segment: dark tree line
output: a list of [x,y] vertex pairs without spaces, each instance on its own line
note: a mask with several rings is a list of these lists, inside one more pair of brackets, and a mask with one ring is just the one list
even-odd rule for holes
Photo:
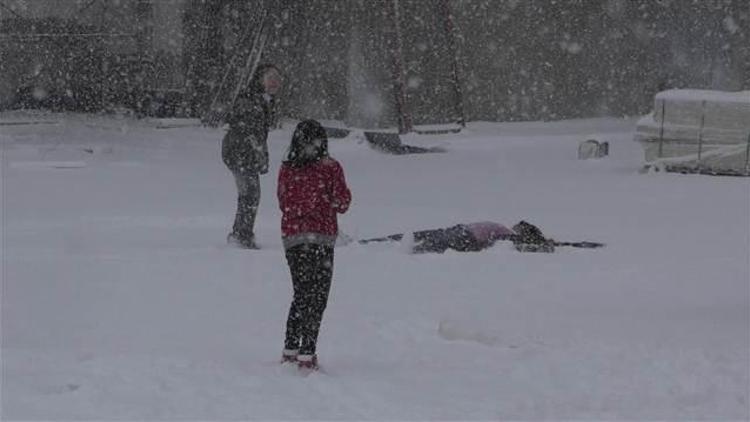
[[[654,93],[665,88],[750,89],[750,2],[743,0],[557,0],[496,1],[492,0],[448,0],[457,35],[455,51],[450,50],[440,11],[440,0],[398,0],[402,42],[402,56],[408,109],[416,123],[448,122],[456,118],[455,95],[451,79],[451,59],[456,53],[468,120],[546,120],[606,115],[635,115],[649,111]],[[393,72],[396,35],[391,8],[393,0],[301,0],[276,3],[287,8],[264,57],[280,64],[288,75],[284,101],[288,114],[345,120],[358,125],[394,125],[396,118]],[[226,1],[220,6],[230,10],[248,2]],[[192,0],[199,5],[206,1]]]
[[[293,117],[335,118],[359,126],[394,126],[398,120],[397,101],[400,87],[394,76],[402,76],[405,112],[418,124],[455,121],[463,113],[468,120],[548,120],[607,115],[638,115],[650,110],[654,93],[667,88],[750,89],[750,2],[744,0],[275,0],[175,0],[174,18],[179,20],[182,33],[175,51],[149,50],[148,35],[159,22],[139,23],[137,32],[144,35],[131,40],[131,54],[112,51],[110,41],[47,41],[35,50],[2,44],[0,66],[5,74],[12,74],[11,62],[22,55],[45,55],[44,61],[68,78],[67,86],[76,85],[84,110],[103,106],[101,98],[133,104],[153,114],[154,91],[171,93],[173,106],[160,113],[200,116],[244,32],[258,24],[261,6],[269,6],[274,19],[263,59],[278,65],[287,76],[282,101],[284,113]],[[0,34],[21,30],[17,19],[0,15]],[[141,20],[148,20],[149,0],[139,0]],[[455,31],[446,32],[446,5]],[[463,96],[463,107],[457,107],[457,92]],[[24,73],[13,78],[17,81],[29,77]],[[96,86],[109,87],[106,96]],[[460,76],[458,88],[454,83],[453,74]],[[101,31],[108,28],[98,27],[84,30]],[[158,90],[169,84],[170,90]]]

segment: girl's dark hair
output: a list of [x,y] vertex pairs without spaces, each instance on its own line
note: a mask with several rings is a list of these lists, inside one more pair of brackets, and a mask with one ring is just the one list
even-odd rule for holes
[[263,83],[262,79],[269,70],[275,70],[280,73],[281,73],[280,69],[276,66],[270,63],[260,63],[257,67],[247,87],[250,92],[257,93],[263,93],[264,91]]
[[329,156],[328,151],[328,142],[325,130],[321,124],[315,120],[310,119],[302,121],[298,124],[292,136],[292,139],[284,163],[294,167],[301,167],[318,161]]

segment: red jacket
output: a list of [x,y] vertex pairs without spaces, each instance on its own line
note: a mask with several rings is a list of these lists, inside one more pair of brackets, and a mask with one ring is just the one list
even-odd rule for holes
[[338,233],[337,214],[346,212],[351,202],[351,193],[347,186],[341,165],[335,160],[331,158],[325,158],[319,161],[303,167],[293,167],[284,163],[280,169],[278,180],[277,194],[282,215],[282,235],[285,239],[305,235],[324,235],[320,237],[334,240]]

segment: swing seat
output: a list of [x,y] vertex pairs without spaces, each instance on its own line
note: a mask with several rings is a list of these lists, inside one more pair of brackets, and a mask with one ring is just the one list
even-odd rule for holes
[[446,152],[443,148],[435,147],[422,147],[403,144],[398,134],[394,133],[378,132],[369,132],[365,131],[364,135],[370,146],[377,150],[385,153],[397,155],[429,153]]

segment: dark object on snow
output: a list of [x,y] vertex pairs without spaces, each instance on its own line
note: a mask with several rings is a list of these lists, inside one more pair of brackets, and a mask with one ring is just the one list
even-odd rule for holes
[[525,221],[521,221],[513,226],[513,230],[516,234],[512,239],[514,246],[518,251],[525,252],[542,252],[549,253],[554,252],[554,241],[546,239],[539,228]]
[[[459,224],[451,227],[418,231],[413,233],[414,244],[411,252],[418,253],[442,253],[449,249],[464,252],[476,252],[492,246],[497,240],[507,240],[515,236],[514,232],[501,224],[490,222],[475,222],[477,223]],[[404,234],[396,234],[385,237],[362,240],[358,242],[363,244],[386,241],[399,241],[403,239]]]
[[[414,245],[412,249],[412,253],[442,253],[449,249],[464,252],[473,252],[481,250],[486,246],[482,245],[470,232],[464,225],[460,224],[446,228],[417,231],[413,233]],[[393,241],[402,241],[404,234],[395,234],[386,237],[361,240],[358,243],[365,244],[374,242]]]
[[415,128],[414,132],[421,135],[433,135],[448,134],[452,134],[459,133],[462,129],[462,127],[448,127],[446,128],[423,129]]
[[545,238],[540,229],[532,224],[522,220],[513,227],[513,231],[517,234],[509,239],[513,241],[515,249],[522,252],[545,252],[549,253],[554,252],[554,247],[567,246],[579,248],[597,248],[605,246],[603,243],[584,241],[574,242],[562,242]]
[[324,127],[324,129],[328,138],[344,138],[348,136],[351,132],[351,130],[340,128]]
[[[750,176],[750,170],[744,170],[712,168],[707,168],[694,166],[678,165],[663,165],[664,171],[672,173],[689,174],[698,174],[716,176],[746,177]],[[651,166],[645,166],[645,170],[649,170]]]
[[383,152],[397,155],[425,153],[446,152],[444,149],[437,147],[428,148],[408,145],[403,144],[398,134],[394,133],[374,132],[364,132],[365,137],[370,145],[374,148]]
[[[604,244],[593,242],[559,242],[545,238],[539,228],[525,221],[521,221],[510,229],[498,223],[486,222],[460,224],[446,228],[417,231],[413,233],[414,245],[411,252],[418,253],[442,253],[449,249],[461,252],[476,252],[493,246],[497,241],[508,240],[512,241],[515,249],[521,252],[542,252],[549,253],[554,252],[555,246],[568,246],[580,248],[594,248],[603,247]],[[385,237],[359,240],[360,244],[389,241],[402,241],[404,234],[395,234]]]

